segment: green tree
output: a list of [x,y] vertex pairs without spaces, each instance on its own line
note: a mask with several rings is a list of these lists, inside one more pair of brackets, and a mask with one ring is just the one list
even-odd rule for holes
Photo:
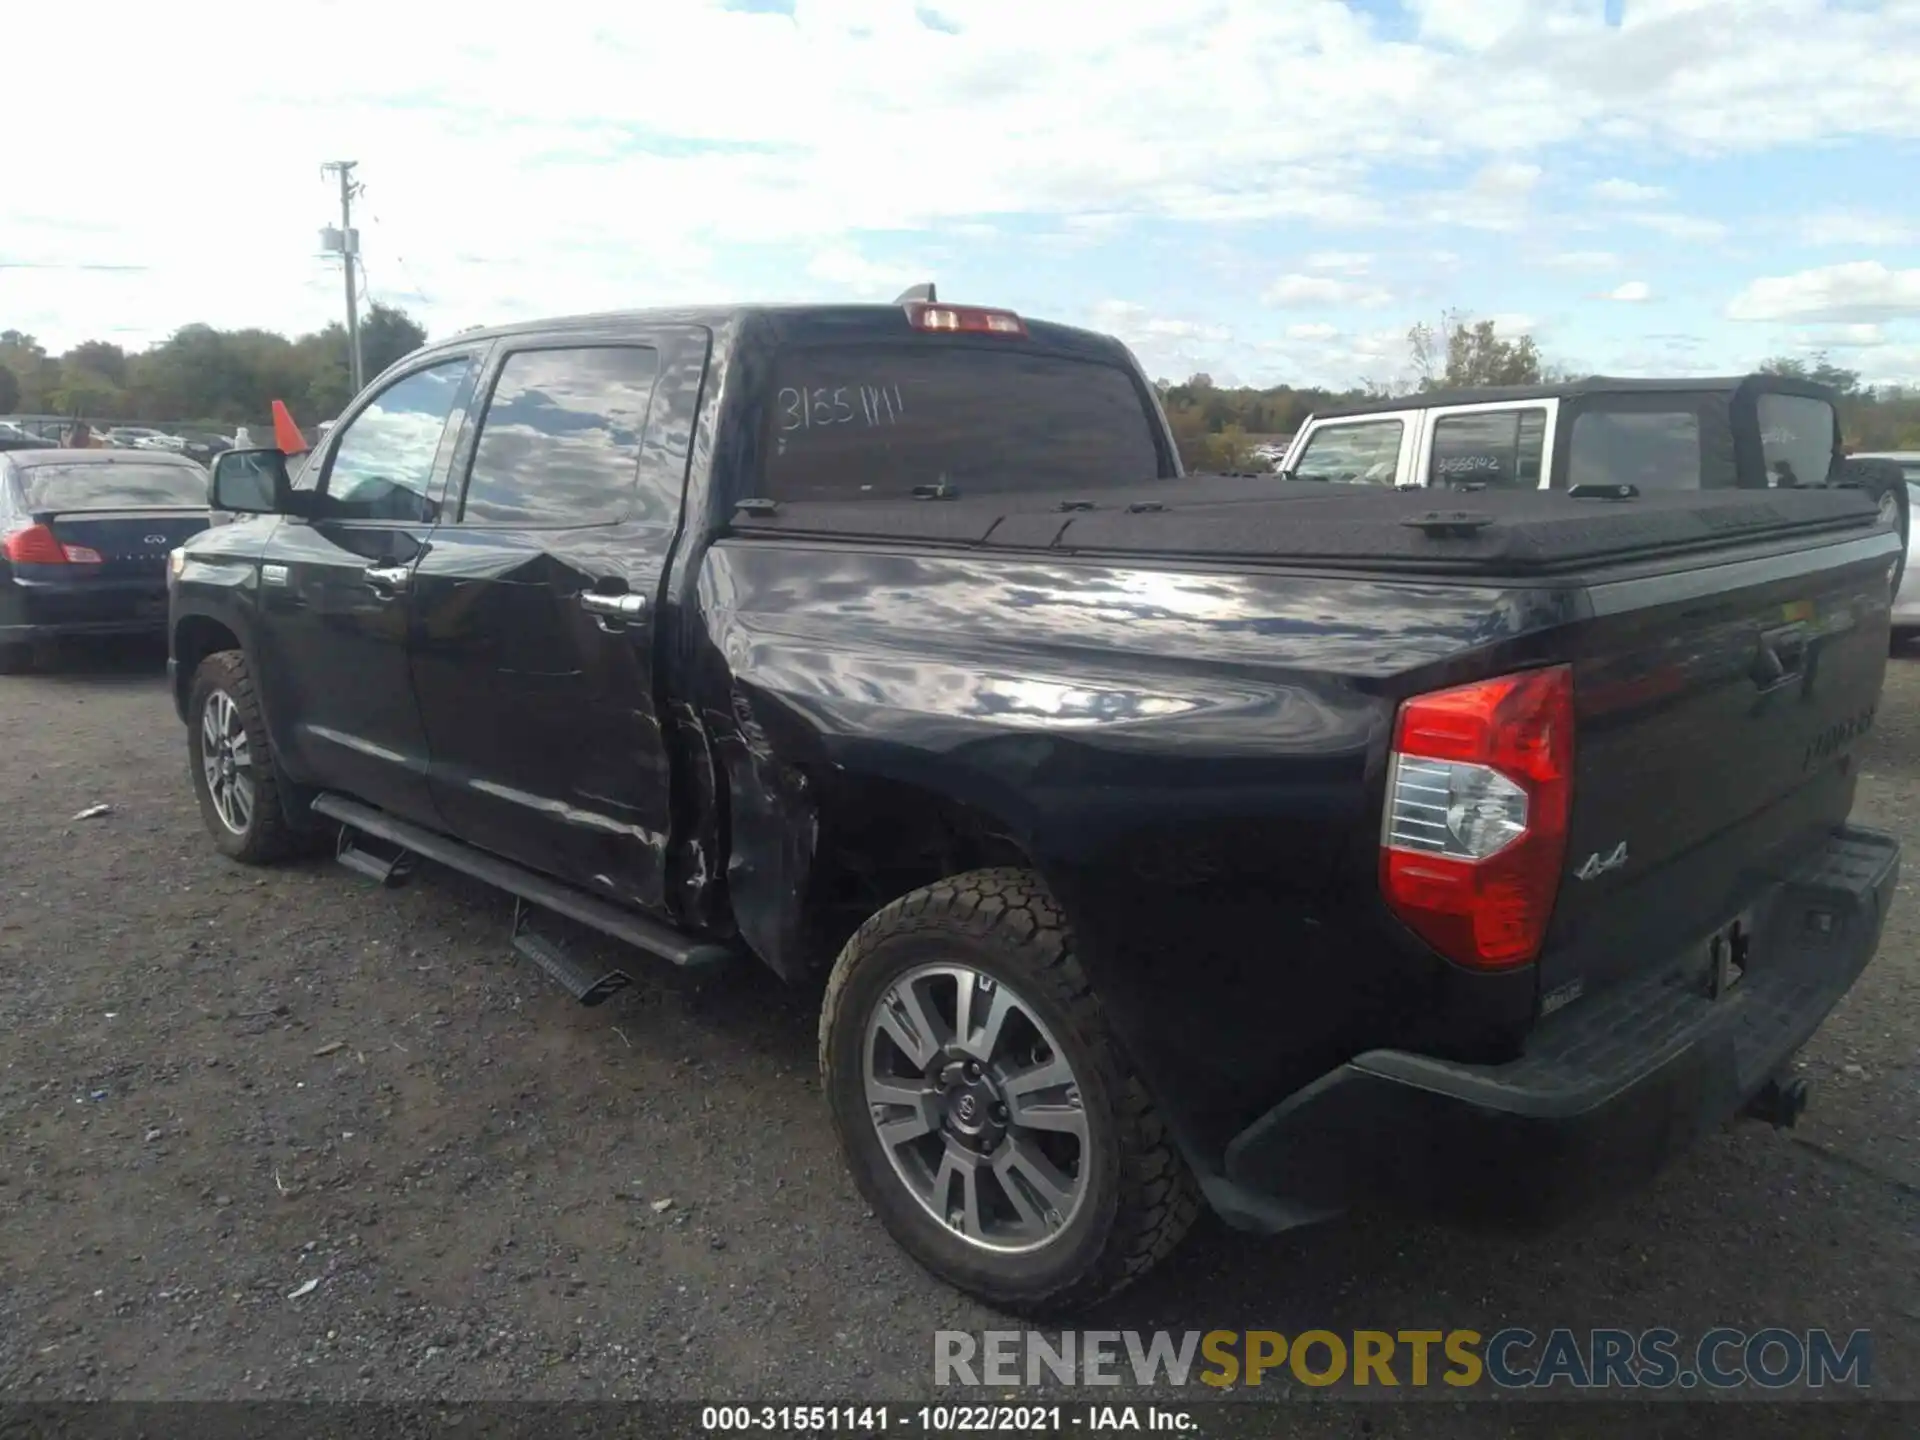
[[46,392],[58,382],[60,366],[46,352],[34,336],[17,330],[0,330],[0,365],[11,371],[18,383],[19,395],[16,401],[17,410],[24,413],[33,413],[47,408]]
[[1528,334],[1511,339],[1499,336],[1494,320],[1469,321],[1459,311],[1445,311],[1438,328],[1421,321],[1408,330],[1409,348],[1420,391],[1542,384],[1543,361],[1534,338]]
[[0,414],[11,413],[17,410],[21,397],[21,387],[18,378],[10,368],[0,364]]
[[370,379],[426,343],[427,331],[402,310],[374,301],[362,326],[363,374]]
[[1759,373],[1802,379],[1829,386],[1843,396],[1856,394],[1860,389],[1861,376],[1859,372],[1832,364],[1827,351],[1819,351],[1806,359],[1790,356],[1776,356],[1762,362],[1758,368]]
[[84,370],[109,382],[116,387],[125,386],[129,372],[129,357],[120,346],[105,341],[88,341],[74,347],[61,357],[59,363],[64,371]]

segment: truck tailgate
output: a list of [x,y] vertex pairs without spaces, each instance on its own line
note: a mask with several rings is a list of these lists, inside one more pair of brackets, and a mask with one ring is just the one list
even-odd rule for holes
[[1595,613],[1579,638],[1574,664],[1576,757],[1564,879],[1541,960],[1541,991],[1548,1008],[1674,958],[1676,942],[1688,946],[1683,966],[1705,974],[1717,933],[1724,942],[1750,902],[1849,816],[1856,779],[1854,748],[1873,723],[1888,655],[1887,563],[1873,541],[1835,540],[1795,550],[1595,584],[1589,592]]

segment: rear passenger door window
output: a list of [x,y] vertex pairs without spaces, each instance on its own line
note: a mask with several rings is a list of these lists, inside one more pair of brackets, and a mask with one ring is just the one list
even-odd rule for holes
[[1546,441],[1547,411],[1542,405],[1513,408],[1445,413],[1434,418],[1426,484],[1436,488],[1534,489],[1540,485]]
[[565,528],[613,524],[628,518],[633,505],[640,446],[658,370],[658,354],[650,348],[611,345],[520,351],[506,356],[480,425],[459,518],[464,525]]
[[1314,430],[1293,470],[1298,479],[1393,487],[1396,483],[1406,423],[1397,418],[1322,425]]

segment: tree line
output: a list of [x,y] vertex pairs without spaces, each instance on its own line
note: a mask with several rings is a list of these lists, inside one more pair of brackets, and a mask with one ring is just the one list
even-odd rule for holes
[[[0,330],[0,414],[46,414],[97,422],[162,423],[211,429],[270,424],[271,400],[283,399],[303,425],[334,417],[352,399],[344,327],[336,324],[292,338],[264,329],[223,330],[192,324],[137,354],[107,341],[86,341],[56,356],[20,330]],[[1572,377],[1545,358],[1531,335],[1502,336],[1495,323],[1446,312],[1437,324],[1419,323],[1409,328],[1401,373],[1393,380],[1363,380],[1346,389],[1285,386],[1220,388],[1205,373],[1157,384],[1185,463],[1193,469],[1250,468],[1257,438],[1291,435],[1312,413],[1396,392],[1546,383]],[[1828,384],[1840,393],[1844,431],[1862,450],[1920,449],[1920,387],[1863,387],[1859,373],[1836,365],[1824,354],[1810,358],[1776,357],[1757,367],[1765,372],[1801,376]],[[403,310],[375,302],[362,325],[363,372],[371,376],[427,340],[426,330]]]
[[[337,323],[293,338],[263,329],[220,330],[204,324],[189,325],[143,351],[131,352],[108,341],[90,340],[54,356],[32,334],[0,329],[0,414],[53,415],[96,422],[165,423],[190,428],[231,430],[236,424],[269,425],[273,399],[283,400],[303,425],[334,417],[352,398],[345,327]],[[375,302],[360,326],[364,374],[371,376],[427,341],[426,330],[402,310]]]

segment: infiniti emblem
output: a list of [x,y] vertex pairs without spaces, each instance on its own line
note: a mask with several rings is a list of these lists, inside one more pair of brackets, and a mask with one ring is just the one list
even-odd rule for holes
[[157,534],[151,534],[144,537],[144,542],[150,545],[162,545],[167,543],[168,536]]

